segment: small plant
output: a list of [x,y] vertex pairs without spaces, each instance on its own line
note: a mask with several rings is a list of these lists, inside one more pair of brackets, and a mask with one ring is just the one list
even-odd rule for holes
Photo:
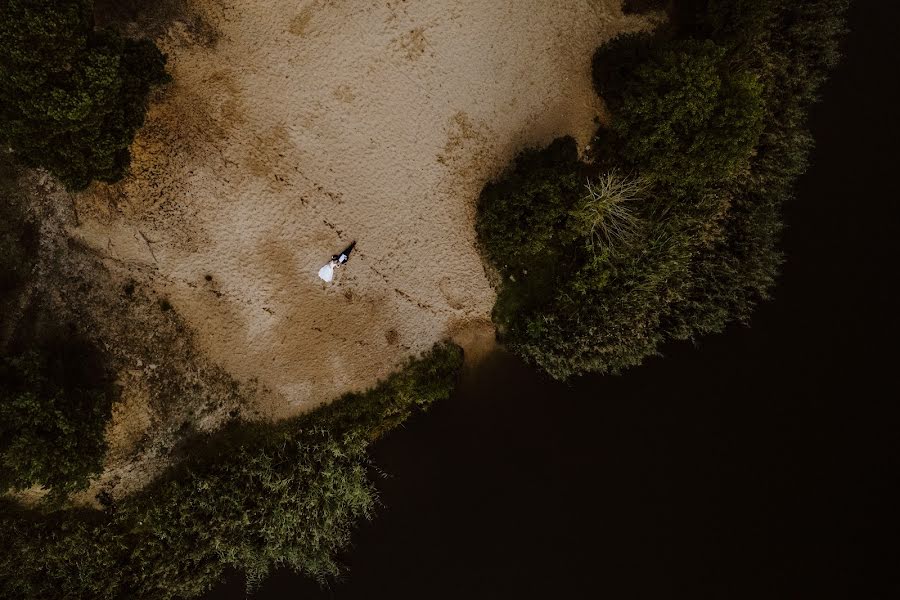
[[640,177],[632,175],[621,176],[615,169],[600,176],[593,183],[589,178],[585,185],[587,194],[573,210],[570,217],[573,221],[573,227],[586,238],[588,246],[594,254],[604,251],[614,252],[617,245],[627,245],[635,239],[641,228],[641,220],[636,214],[631,205],[643,198],[649,188],[648,183]]

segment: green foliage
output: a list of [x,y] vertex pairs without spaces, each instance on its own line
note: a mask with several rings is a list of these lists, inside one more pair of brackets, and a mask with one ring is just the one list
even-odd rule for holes
[[655,46],[655,36],[649,33],[641,32],[637,32],[618,35],[608,42],[598,47],[593,56],[592,63],[592,78],[595,90],[604,100],[612,111],[618,111],[622,106],[624,99],[622,94],[627,82],[631,79],[636,68],[645,62],[654,50]]
[[317,577],[337,575],[336,552],[347,543],[354,522],[370,515],[374,504],[374,490],[366,475],[365,442],[359,435],[336,435],[312,427],[296,431],[281,430],[255,433],[253,439],[231,448],[220,460],[196,465],[179,477],[158,484],[139,497],[123,502],[106,516],[68,514],[42,519],[35,515],[9,515],[0,523],[5,539],[16,545],[15,552],[4,556],[0,568],[4,597],[139,598],[186,598],[199,596],[219,581],[228,566],[246,570],[250,582],[258,581],[274,566],[288,566]]
[[[812,0],[798,4],[784,0],[708,0],[695,21],[686,18],[685,28],[704,39],[636,35],[622,36],[596,51],[593,67],[594,82],[612,110],[612,131],[602,131],[594,141],[594,164],[547,162],[549,168],[540,169],[542,152],[527,151],[528,161],[485,188],[479,208],[479,236],[486,255],[504,276],[493,317],[510,349],[560,379],[587,372],[617,372],[640,363],[666,341],[690,339],[722,329],[729,321],[747,322],[756,303],[767,297],[782,259],[776,245],[781,229],[780,206],[790,195],[794,179],[803,172],[811,141],[804,122],[808,107],[837,57],[846,0]],[[578,194],[571,173],[591,174],[589,194]],[[535,193],[530,190],[571,190],[571,196]],[[524,248],[514,261],[508,258],[520,246]],[[640,182],[636,190],[628,190],[628,181]],[[531,260],[541,266],[532,274]]]
[[780,1],[712,0],[706,16],[713,35],[729,48],[730,62],[755,73],[762,85],[765,101],[765,126],[747,172],[732,179],[720,193],[729,206],[720,219],[722,234],[708,250],[697,255],[693,281],[684,290],[686,301],[672,310],[668,325],[679,339],[719,330],[728,319],[747,322],[756,303],[767,298],[783,258],[776,246],[782,229],[781,205],[790,198],[795,179],[805,171],[812,140],[806,128],[806,115],[829,71],[838,61],[840,40],[845,28],[843,16],[848,4],[846,0],[811,0],[800,4]]
[[701,188],[715,184],[733,175],[746,164],[761,132],[763,111],[761,88],[754,75],[746,72],[729,73],[725,62],[726,50],[710,40],[670,42],[636,68],[624,87],[622,109],[615,115],[614,129],[623,142],[622,158],[646,175],[672,187]]
[[[658,259],[660,264],[673,269],[679,262],[662,259],[664,252],[646,253],[647,244],[658,243],[662,251],[673,247],[650,218],[653,208],[646,181],[613,172],[590,178],[590,168],[576,158],[573,139],[559,139],[544,151],[529,151],[500,182],[487,186],[480,199],[478,229],[483,248],[505,279],[493,314],[508,346],[555,377],[564,378],[585,370],[615,371],[630,366],[654,348],[657,340],[647,324],[648,300],[659,295],[658,290],[665,277],[658,268],[652,281],[646,277],[647,263]],[[529,230],[521,231],[522,215],[554,214],[554,218],[528,220]],[[560,147],[567,149],[566,160],[558,160]]]
[[362,394],[350,393],[337,400],[318,409],[315,414],[316,423],[326,429],[336,431],[358,431],[372,441],[406,421],[415,411],[427,409],[433,403],[448,398],[454,387],[463,358],[461,347],[446,343],[437,345],[419,360],[411,361],[402,369],[388,377],[384,382]]
[[0,357],[0,490],[24,489],[38,484],[50,489],[54,498],[59,499],[86,486],[89,478],[100,470],[105,450],[104,429],[111,415],[111,398],[103,388],[104,380],[99,355],[90,345],[82,341],[58,338],[39,347],[17,355]]
[[574,139],[568,137],[555,140],[550,146],[542,151],[526,150],[517,157],[515,165],[502,180],[487,185],[480,197],[477,228],[487,254],[495,263],[503,265],[506,270],[513,272],[528,268],[548,254],[555,258],[568,242],[565,237],[567,212],[581,194],[584,182],[579,172],[581,167]]
[[730,45],[738,44],[748,48],[757,47],[775,24],[780,7],[786,3],[781,0],[707,0],[706,10],[700,16],[703,25],[708,31],[709,36],[718,40],[728,40]]
[[122,501],[105,515],[62,512],[48,515],[6,510],[0,524],[0,533],[10,546],[0,557],[0,594],[4,597],[110,598],[187,598],[199,596],[220,581],[227,567],[246,571],[251,586],[276,566],[287,566],[315,577],[328,578],[341,572],[335,556],[348,542],[354,523],[371,515],[376,502],[375,489],[367,477],[368,443],[418,410],[450,394],[463,358],[459,347],[443,344],[364,394],[350,394],[307,415],[275,425],[241,424],[205,440],[205,452],[193,452],[194,458],[140,494]]
[[574,139],[567,137],[556,140],[543,151],[525,150],[501,180],[487,185],[480,196],[476,227],[484,252],[507,279],[494,310],[494,320],[507,326],[510,316],[543,303],[552,295],[561,264],[570,259],[574,239],[567,225],[569,212],[583,194],[585,180]]
[[94,31],[91,0],[9,0],[0,4],[0,141],[12,148],[16,158],[28,166],[46,168],[72,190],[83,189],[93,180],[114,181],[121,178],[130,161],[129,147],[137,130],[143,123],[150,87],[166,81],[165,58],[151,42],[125,39],[110,30]]

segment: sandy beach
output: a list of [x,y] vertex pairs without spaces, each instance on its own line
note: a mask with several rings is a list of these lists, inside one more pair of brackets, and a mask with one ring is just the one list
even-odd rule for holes
[[[449,335],[482,346],[491,333],[489,320],[494,294],[475,244],[474,213],[479,190],[522,149],[567,134],[586,144],[605,110],[590,86],[590,58],[596,46],[618,33],[647,27],[642,18],[622,14],[618,0],[421,0],[417,1],[277,0],[246,2],[204,0],[191,4],[191,24],[175,20],[157,40],[168,57],[173,82],[154,99],[145,125],[134,144],[131,175],[116,185],[97,184],[75,199],[79,220],[72,233],[105,257],[106,262],[166,298],[192,330],[201,352],[240,383],[252,382],[259,391],[252,413],[267,419],[293,415],[347,391],[367,388],[407,359]],[[317,269],[352,240],[359,242],[350,261],[328,285],[317,278]]]

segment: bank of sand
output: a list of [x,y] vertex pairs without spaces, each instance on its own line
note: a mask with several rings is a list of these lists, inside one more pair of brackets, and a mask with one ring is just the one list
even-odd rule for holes
[[[477,193],[525,146],[542,144],[567,133],[586,143],[604,111],[590,84],[590,58],[596,46],[618,33],[646,27],[644,19],[623,15],[618,0],[253,0],[199,0],[190,6],[190,19],[173,22],[157,40],[168,56],[173,82],[152,103],[147,122],[134,144],[132,173],[119,185],[96,185],[75,200],[80,222],[73,233],[170,303],[193,331],[202,352],[240,382],[254,382],[259,391],[253,412],[273,418],[294,414],[346,391],[365,388],[441,338],[461,332],[470,341],[484,340],[494,294],[476,247],[474,221]],[[316,278],[318,267],[354,238],[358,243],[348,266],[328,285]]]

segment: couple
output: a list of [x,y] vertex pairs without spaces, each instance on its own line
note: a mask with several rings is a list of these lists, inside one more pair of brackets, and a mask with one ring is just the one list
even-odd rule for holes
[[353,241],[349,246],[340,253],[332,256],[331,261],[320,269],[318,275],[324,281],[331,282],[333,278],[333,270],[343,265],[349,260],[349,256],[357,241]]

